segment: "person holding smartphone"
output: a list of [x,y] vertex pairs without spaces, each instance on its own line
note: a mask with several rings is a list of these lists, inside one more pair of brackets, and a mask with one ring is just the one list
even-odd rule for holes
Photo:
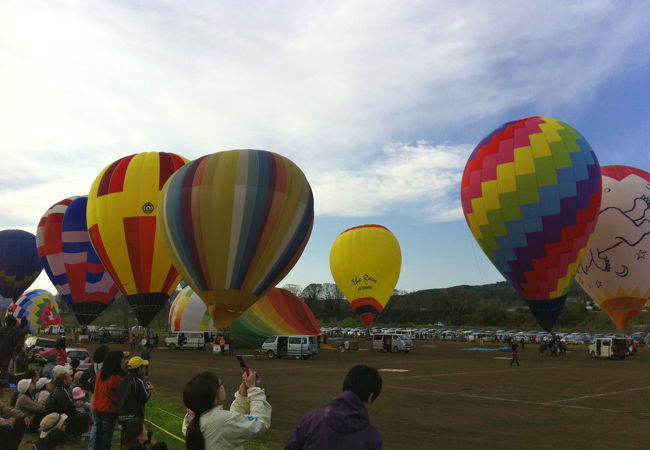
[[243,449],[246,441],[262,436],[270,427],[272,406],[267,401],[264,390],[256,385],[256,372],[250,368],[242,374],[242,381],[229,410],[223,410],[223,404],[226,398],[226,390],[221,380],[214,374],[207,372],[200,373],[191,379],[185,386],[183,393],[184,404],[191,412],[186,415],[183,424],[183,432],[186,438],[186,448],[190,450],[220,449],[229,450],[236,450]]

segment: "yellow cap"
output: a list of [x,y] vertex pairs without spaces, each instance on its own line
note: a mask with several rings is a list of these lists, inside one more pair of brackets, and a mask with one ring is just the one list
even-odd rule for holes
[[139,356],[135,356],[135,357],[130,358],[127,364],[127,367],[129,370],[137,368],[141,366],[145,366],[150,364],[148,360],[144,360],[140,357]]

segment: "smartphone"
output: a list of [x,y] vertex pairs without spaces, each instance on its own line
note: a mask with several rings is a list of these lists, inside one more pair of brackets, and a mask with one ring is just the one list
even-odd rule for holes
[[[239,355],[236,356],[240,366],[245,373],[248,374],[251,369],[250,368],[246,363],[244,360],[243,356]],[[256,385],[260,385],[261,381],[261,377],[259,373],[257,371],[256,374]]]

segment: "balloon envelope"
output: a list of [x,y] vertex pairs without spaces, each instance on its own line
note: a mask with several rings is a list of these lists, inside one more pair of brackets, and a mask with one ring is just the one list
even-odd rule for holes
[[89,195],[87,210],[87,223],[92,244],[105,267],[129,302],[140,324],[146,327],[165,304],[176,287],[180,278],[166,250],[160,240],[156,226],[160,191],[167,180],[177,169],[184,165],[187,160],[173,153],[150,152],[135,154],[119,159],[104,169],[95,180]]
[[464,214],[472,233],[487,256],[527,303],[532,313],[543,328],[549,331],[562,310],[571,280],[583,255],[589,238],[595,228],[601,196],[601,179],[599,163],[588,142],[568,124],[551,118],[536,116],[504,124],[480,142],[469,158],[462,178],[461,197]]
[[103,311],[110,305],[119,294],[119,289],[104,267],[92,246],[86,224],[87,196],[66,198],[49,208],[39,222],[36,241],[39,256],[48,276],[57,290],[76,316],[81,325],[88,325]]
[[10,306],[7,312],[13,315],[19,322],[23,318],[27,319],[31,333],[36,333],[42,328],[52,325],[61,325],[62,321],[60,315],[58,305],[50,292],[40,289],[36,289],[25,292],[14,304]]
[[579,284],[601,308],[605,310],[620,330],[624,331],[630,318],[640,313],[650,295],[650,205],[650,173],[636,168],[625,166],[606,166],[602,168],[603,184],[603,194],[598,221],[586,254],[581,263],[576,278]]
[[[288,291],[278,288],[273,288],[239,317],[228,329],[235,339],[236,343],[254,346],[259,346],[267,337],[278,334],[301,335],[320,335],[321,331],[315,317],[309,307],[299,298]],[[169,313],[169,325],[171,331],[215,331],[208,308],[197,294],[190,287],[186,287],[175,298]]]
[[15,302],[24,291],[31,285],[41,272],[42,266],[36,248],[35,236],[31,233],[21,230],[2,230],[0,233],[0,295],[4,297],[10,298]]
[[295,264],[302,253],[311,232],[313,221],[313,195],[308,182],[301,170],[290,160],[278,154],[260,150],[231,150],[205,156],[189,163],[174,174],[164,188],[161,198],[161,218],[159,229],[174,262],[182,277],[205,302],[216,309],[216,324],[220,329],[228,326],[261,296],[280,281]]
[[377,315],[381,313],[389,300],[398,281],[401,267],[401,252],[399,244],[392,232],[383,226],[374,224],[369,224],[351,228],[341,233],[333,243],[330,254],[330,269],[334,279],[339,288],[347,298],[363,322],[368,326],[373,324]]

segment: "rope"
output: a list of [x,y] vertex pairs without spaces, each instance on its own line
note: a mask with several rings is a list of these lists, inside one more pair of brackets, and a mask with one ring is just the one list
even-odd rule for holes
[[152,425],[169,436],[183,443],[185,443],[184,439],[170,432],[159,426],[153,422],[147,419],[143,419],[146,420],[144,421]]

